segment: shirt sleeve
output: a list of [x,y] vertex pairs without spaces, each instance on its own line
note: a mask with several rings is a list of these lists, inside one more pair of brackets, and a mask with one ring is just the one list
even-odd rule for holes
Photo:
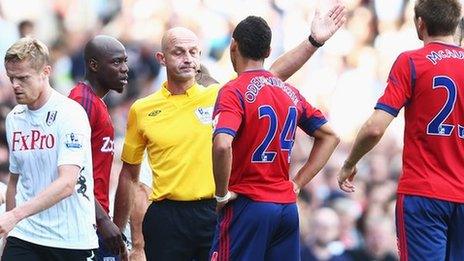
[[302,95],[298,94],[300,99],[299,106],[298,105],[301,115],[298,121],[298,125],[306,134],[311,135],[318,129],[322,126],[328,122],[320,110],[312,106]]
[[409,56],[403,53],[397,59],[393,65],[388,78],[386,87],[384,93],[380,98],[376,104],[375,109],[383,110],[395,117],[396,117],[401,109],[408,101],[410,99],[416,75],[415,74],[415,68],[413,63]]
[[137,116],[137,112],[136,103],[131,106],[129,111],[126,129],[126,134],[121,157],[121,160],[127,163],[132,164],[139,164],[142,162],[144,150],[145,150],[147,142],[142,133],[139,127]]
[[217,98],[213,114],[214,122],[213,120],[214,130],[213,137],[219,133],[223,133],[228,134],[234,137],[240,127],[243,118],[244,112],[244,102],[243,97],[239,91],[231,86],[225,85],[220,91]]
[[57,166],[64,165],[76,165],[80,167],[84,166],[86,160],[91,160],[91,154],[90,140],[91,130],[87,116],[83,108],[76,104],[70,104],[67,110],[58,111],[58,113],[66,113],[66,115],[58,115],[60,124],[58,128],[57,141],[58,158],[57,162]]

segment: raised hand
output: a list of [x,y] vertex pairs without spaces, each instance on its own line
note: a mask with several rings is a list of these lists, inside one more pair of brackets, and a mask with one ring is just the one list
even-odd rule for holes
[[327,13],[321,14],[319,9],[316,9],[314,17],[312,21],[311,28],[311,35],[318,43],[323,44],[345,23],[346,19],[346,9],[343,3],[339,0],[336,0],[334,5]]

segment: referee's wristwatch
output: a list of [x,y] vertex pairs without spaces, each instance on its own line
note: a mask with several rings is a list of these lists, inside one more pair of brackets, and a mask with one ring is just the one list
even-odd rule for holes
[[222,196],[219,196],[215,195],[214,198],[216,199],[217,203],[222,203],[228,201],[232,196],[232,195],[230,191],[227,191],[226,195]]

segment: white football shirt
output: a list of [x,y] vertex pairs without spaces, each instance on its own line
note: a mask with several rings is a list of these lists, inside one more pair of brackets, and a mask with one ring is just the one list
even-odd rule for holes
[[10,172],[15,175],[19,175],[16,198],[16,207],[32,199],[58,178],[58,165],[77,165],[82,168],[73,194],[47,209],[20,221],[9,234],[10,235],[35,244],[52,247],[71,249],[89,249],[98,248],[98,241],[96,233],[91,152],[90,139],[90,128],[87,116],[81,105],[53,90],[51,96],[44,106],[36,110],[29,110],[26,105],[17,105],[8,115],[6,121],[6,129],[10,155]]

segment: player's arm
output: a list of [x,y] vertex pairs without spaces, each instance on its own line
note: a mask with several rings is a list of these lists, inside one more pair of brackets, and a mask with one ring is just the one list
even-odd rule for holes
[[292,181],[297,185],[296,191],[305,186],[322,168],[326,163],[330,157],[337,146],[340,140],[331,128],[327,124],[323,124],[323,125],[313,132],[312,135],[314,138],[314,143],[309,156],[304,166],[300,169]]
[[356,163],[378,143],[389,125],[394,118],[393,115],[383,110],[375,110],[368,120],[363,125],[358,133],[350,153],[343,165],[338,175],[338,181],[341,189],[346,192],[354,192],[354,185],[349,181],[352,181],[356,172]]
[[140,170],[140,164],[130,164],[123,161],[123,165],[119,175],[119,180],[117,189],[115,197],[114,214],[114,223],[119,227],[120,231],[123,231],[126,225],[129,218],[133,203],[134,191],[138,183]]
[[37,195],[37,196],[21,205],[10,210],[0,217],[0,235],[7,233],[20,221],[30,216],[38,213],[51,207],[63,199],[68,197],[73,194],[79,173],[80,167],[76,165],[60,165],[58,168],[58,178],[54,181],[44,190]]
[[141,260],[145,257],[144,248],[144,240],[142,231],[142,227],[143,219],[149,204],[148,199],[151,189],[143,183],[139,182],[136,189],[134,205],[132,210],[130,214],[130,226],[131,234],[132,248],[129,257],[130,260]]
[[120,254],[121,249],[125,249],[125,244],[122,237],[122,234],[118,227],[114,224],[97,199],[95,199],[95,208],[97,228],[98,233],[100,234],[106,247],[112,254],[116,255]]
[[213,142],[213,171],[216,188],[216,196],[225,196],[228,190],[228,184],[231,170],[232,158],[232,146],[233,136],[224,133],[220,133],[215,136]]
[[215,183],[216,191],[215,193],[216,197],[224,198],[223,200],[219,199],[218,201],[217,208],[219,210],[229,201],[235,198],[236,194],[228,191],[229,178],[230,176],[232,161],[232,142],[234,137],[228,134],[224,133],[219,133],[214,136],[213,143],[213,172]]
[[10,177],[7,185],[6,196],[6,211],[9,211],[15,208],[16,206],[16,202],[15,198],[17,190],[17,183],[19,178],[19,174],[14,174],[10,173]]
[[236,133],[242,122],[244,112],[244,108],[241,103],[237,95],[236,89],[232,86],[226,84],[221,90],[218,95],[215,108],[213,126],[214,124],[213,143],[212,153],[213,163],[213,172],[216,190],[215,195],[217,202],[217,209],[218,211],[229,201],[234,199],[237,195],[233,192],[228,192],[228,186],[232,162],[232,142]]
[[296,47],[288,52],[285,53],[276,60],[271,66],[270,71],[279,78],[285,81],[303,66],[319,47],[323,45],[344,23],[346,21],[345,12],[345,7],[341,1],[336,1],[333,6],[328,12],[321,15],[318,9],[316,11],[311,26],[311,36],[313,43],[309,42],[309,37],[302,42]]

